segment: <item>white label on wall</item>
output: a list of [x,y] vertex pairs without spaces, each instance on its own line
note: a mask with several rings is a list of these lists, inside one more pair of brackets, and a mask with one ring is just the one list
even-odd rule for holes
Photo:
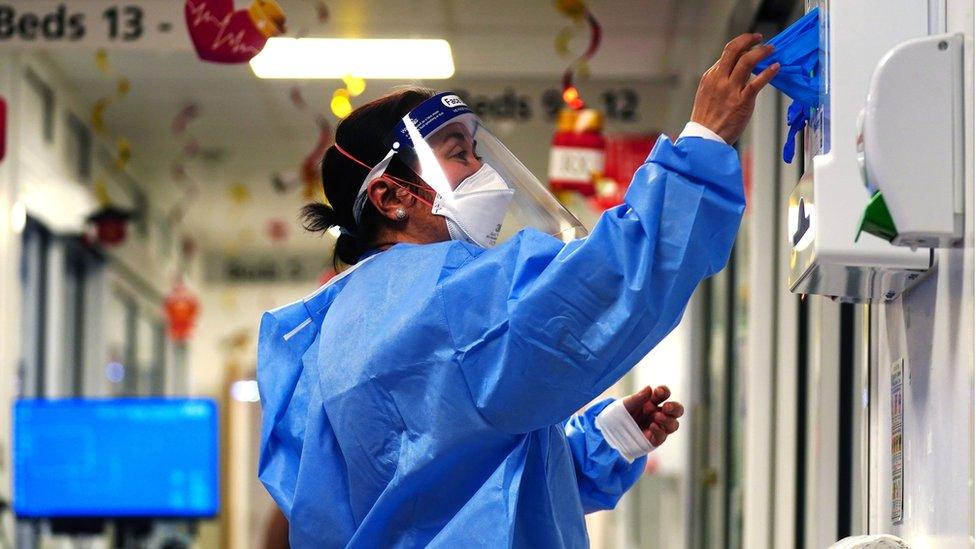
[[271,283],[276,284],[294,282],[303,283],[316,281],[328,267],[324,254],[291,254],[267,252],[248,255],[236,255],[215,253],[207,254],[205,264],[205,277],[207,281],[234,284],[261,283]]
[[549,179],[555,181],[581,183],[587,183],[593,180],[593,173],[603,173],[605,156],[603,151],[588,148],[572,147],[557,147],[550,148]]
[[192,49],[184,18],[182,1],[172,0],[88,0],[82,1],[20,0],[0,2],[0,49],[56,48],[60,46],[76,48],[124,48],[175,50]]
[[891,518],[892,524],[900,524],[903,519],[904,474],[903,437],[904,402],[903,393],[903,375],[904,359],[899,359],[892,364],[891,369],[891,500],[892,504],[891,511]]

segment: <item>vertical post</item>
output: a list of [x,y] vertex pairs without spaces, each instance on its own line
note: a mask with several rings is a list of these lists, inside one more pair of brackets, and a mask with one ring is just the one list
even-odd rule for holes
[[746,362],[743,366],[745,374],[746,422],[744,433],[744,519],[743,546],[758,549],[770,547],[772,533],[773,465],[774,393],[776,381],[776,369],[774,365],[778,291],[775,274],[778,263],[777,243],[780,233],[776,230],[778,159],[779,92],[767,87],[758,97],[747,141],[746,172],[751,174],[751,191],[749,199],[749,241],[748,284],[749,289],[747,351]]

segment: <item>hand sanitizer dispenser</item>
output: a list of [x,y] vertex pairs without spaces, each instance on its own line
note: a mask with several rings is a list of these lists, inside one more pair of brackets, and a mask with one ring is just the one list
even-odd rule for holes
[[[871,75],[887,52],[904,41],[929,35],[930,6],[927,0],[820,0],[821,40],[822,99],[820,107],[815,110],[805,134],[806,171],[792,192],[789,205],[789,240],[791,244],[789,286],[794,293],[825,295],[847,302],[887,301],[895,298],[920,279],[932,265],[932,251],[897,247],[870,233],[856,240],[868,196],[864,190],[858,146],[858,117],[865,105]],[[903,139],[915,141],[910,133]]]
[[900,246],[916,247],[951,247],[962,241],[964,226],[964,185],[963,36],[959,33],[911,39],[898,45],[887,53],[876,68],[869,87],[865,108],[860,119],[859,149],[863,177],[872,197],[862,222],[862,229]]

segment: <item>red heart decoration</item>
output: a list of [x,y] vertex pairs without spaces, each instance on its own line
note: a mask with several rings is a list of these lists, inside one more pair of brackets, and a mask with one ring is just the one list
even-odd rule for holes
[[247,62],[260,52],[270,37],[284,33],[284,13],[274,0],[253,0],[251,6],[247,9],[234,10],[233,0],[185,0],[185,16],[188,30],[197,53],[202,60],[217,63],[233,64]]

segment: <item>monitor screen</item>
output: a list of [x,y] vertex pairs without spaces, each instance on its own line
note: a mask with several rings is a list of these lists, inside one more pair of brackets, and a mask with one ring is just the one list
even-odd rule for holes
[[20,400],[14,405],[13,456],[14,511],[18,516],[28,518],[73,517],[212,517],[218,513],[218,435],[216,402],[203,399],[133,399],[110,399]]

